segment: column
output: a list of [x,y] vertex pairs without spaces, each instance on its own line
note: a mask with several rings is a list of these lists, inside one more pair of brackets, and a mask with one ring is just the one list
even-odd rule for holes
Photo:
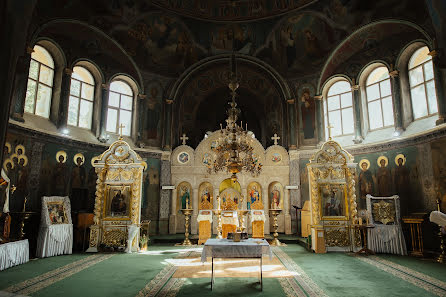
[[292,234],[291,228],[291,224],[290,205],[290,190],[288,190],[284,188],[284,211],[283,209],[284,217],[284,233],[287,234]]
[[265,218],[264,229],[264,233],[266,234],[270,234],[270,215],[269,211],[270,205],[268,194],[268,184],[264,186],[262,190],[263,191],[262,196],[263,203],[264,207],[264,213],[266,220]]
[[27,87],[31,55],[34,50],[30,47],[27,47],[26,54],[18,58],[16,69],[16,73],[15,78],[11,104],[12,104],[10,116],[13,119],[20,122],[24,122],[23,116],[24,112],[25,103]]
[[324,136],[325,132],[323,125],[323,113],[322,102],[323,96],[321,95],[318,95],[314,96],[316,108],[316,122],[318,137],[318,141],[320,142],[324,142],[325,140]]
[[199,199],[198,195],[199,195],[198,187],[194,187],[192,191],[192,197],[191,195],[192,200],[192,204],[193,212],[191,216],[191,222],[190,220],[191,230],[191,234],[198,234],[198,221],[197,223],[198,211],[199,206],[198,203]]
[[169,234],[176,234],[176,221],[177,217],[176,214],[178,211],[176,208],[176,200],[177,194],[177,190],[176,188],[172,191],[171,202],[171,209],[170,207],[171,213],[169,219]]
[[401,88],[399,75],[399,71],[395,70],[392,70],[394,71],[389,72],[392,89],[392,94],[394,114],[394,122],[395,130],[394,135],[397,136],[401,135],[401,133],[405,130],[403,126],[402,102],[401,95]]
[[166,99],[165,109],[165,113],[164,128],[165,126],[164,134],[164,138],[163,149],[166,150],[171,150],[172,146],[171,139],[171,133],[172,113],[172,108],[173,100]]
[[107,142],[106,122],[107,112],[108,103],[109,89],[109,85],[107,84],[102,84],[101,87],[101,96],[100,117],[100,133],[98,139],[99,141],[104,143]]
[[287,100],[288,119],[289,123],[288,127],[289,133],[289,149],[296,149],[297,147],[296,135],[297,129],[296,125],[295,112],[295,98]]
[[63,70],[62,77],[61,86],[60,99],[60,103],[59,116],[57,122],[57,127],[60,128],[66,127],[67,123],[68,113],[68,108],[70,92],[71,81],[72,69],[66,68]]
[[[169,208],[170,202],[172,198],[172,193],[170,190],[166,190],[160,189],[160,198],[159,221],[159,234],[167,234],[169,230],[168,225]],[[170,152],[163,152],[161,158],[161,169],[160,182],[160,186],[171,185],[171,171]]]
[[438,111],[438,119],[436,122],[436,126],[441,124],[446,123],[446,99],[444,96],[444,89],[445,85],[444,81],[446,76],[444,74],[446,70],[441,68],[441,62],[437,51],[435,49],[428,54],[432,56],[434,73],[434,78],[435,82],[437,99]]
[[144,121],[145,117],[144,113],[145,109],[144,100],[145,102],[146,95],[142,94],[139,94],[138,97],[138,115],[139,113],[138,121],[137,126],[138,124],[137,142],[140,147],[145,147],[143,134],[144,132]]
[[354,112],[354,123],[355,137],[353,140],[354,143],[357,144],[361,143],[363,140],[361,126],[361,97],[359,85],[355,85],[353,79],[353,86],[351,87],[352,93],[353,104]]
[[[218,197],[219,195],[219,189],[217,184],[217,186],[213,185],[214,186],[213,201],[213,209],[218,209],[217,195]],[[217,231],[218,223],[218,217],[217,215],[213,215],[212,232],[214,234],[218,234],[218,229]]]

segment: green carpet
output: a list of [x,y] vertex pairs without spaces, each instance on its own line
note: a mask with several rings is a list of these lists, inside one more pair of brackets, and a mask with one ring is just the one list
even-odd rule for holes
[[192,296],[285,296],[289,297],[300,296],[405,296],[446,296],[446,265],[421,260],[416,258],[387,255],[381,255],[374,257],[359,257],[342,253],[316,254],[308,252],[301,246],[291,243],[287,247],[273,248],[274,253],[286,268],[294,273],[294,278],[265,278],[262,292],[257,278],[216,278],[213,292],[210,288],[209,278],[171,278],[176,269],[175,258],[183,258],[200,252],[200,247],[187,248],[155,245],[149,247],[149,252],[145,254],[82,254],[61,256],[35,260],[0,272],[0,289],[31,296],[149,296],[157,297]]

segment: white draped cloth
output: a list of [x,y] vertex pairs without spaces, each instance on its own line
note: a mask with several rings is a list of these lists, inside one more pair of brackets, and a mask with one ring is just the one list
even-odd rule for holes
[[205,244],[202,251],[201,258],[201,262],[206,262],[207,257],[220,258],[258,258],[263,256],[261,255],[267,255],[271,261],[272,257],[272,253],[271,248],[267,241],[263,239],[257,239],[249,238],[249,239],[236,242],[226,239],[208,239]]
[[251,223],[255,221],[261,221],[265,222],[266,218],[264,214],[264,210],[251,210]]
[[442,227],[445,227],[446,225],[446,214],[443,213],[439,211],[432,211],[430,215],[430,221],[437,224],[438,225]]
[[205,221],[209,221],[211,224],[213,221],[212,210],[200,210],[198,215],[197,218],[197,222]]
[[373,214],[372,206],[372,202],[375,203],[382,200],[389,201],[394,204],[395,214],[395,220],[392,225],[385,225],[380,222],[375,222],[372,215],[370,219],[371,224],[376,226],[368,229],[368,234],[367,244],[368,248],[377,253],[389,253],[394,254],[407,255],[407,251],[405,241],[400,222],[400,209],[399,196],[395,195],[390,197],[374,197],[370,195],[367,195],[367,209],[370,214]]
[[18,241],[6,243],[0,245],[0,270],[3,270],[13,266],[25,263],[29,261],[29,244],[28,239]]
[[[137,234],[138,230],[139,232],[139,227],[135,225],[130,225],[126,228],[128,228],[128,237],[127,246],[125,252],[127,253],[131,253],[132,251],[132,244],[134,239]],[[139,246],[139,244],[136,245]]]
[[[71,210],[69,198],[67,197],[51,196],[53,197],[42,197],[42,212],[37,245],[36,255],[41,258],[55,256],[65,254],[72,254],[73,238],[73,227],[71,217]],[[62,203],[67,219],[67,223],[61,224],[53,224],[50,219],[48,211],[48,203],[56,203]]]
[[221,216],[221,223],[224,224],[232,225],[236,225],[236,227],[239,227],[239,222],[238,218],[237,211],[222,211]]

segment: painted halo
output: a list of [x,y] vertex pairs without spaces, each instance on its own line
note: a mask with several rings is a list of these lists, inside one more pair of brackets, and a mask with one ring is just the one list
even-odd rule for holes
[[7,158],[9,159],[6,159],[3,163],[3,168],[5,171],[6,173],[8,170],[7,165],[8,163],[11,164],[11,169],[15,168],[14,167],[14,164],[11,159]]
[[385,167],[389,166],[388,165],[388,158],[385,156],[380,156],[379,158],[378,156],[377,163],[379,167],[381,166],[380,162],[382,161],[380,160],[385,160]]
[[10,154],[12,150],[12,147],[10,143],[8,141],[7,143],[6,141],[5,146],[7,149],[7,153]]
[[362,170],[362,164],[365,163],[367,164],[366,170],[368,170],[370,167],[370,161],[366,159],[361,159],[358,164],[359,164],[360,169]]
[[19,154],[18,151],[20,148],[22,151],[23,156],[25,153],[25,147],[22,145],[17,145],[15,148],[15,153],[18,154]]
[[403,161],[402,165],[405,165],[406,161],[406,158],[404,154],[400,154],[396,155],[396,156],[394,160],[396,165],[399,166],[398,161],[399,158],[400,160],[400,157]]
[[28,162],[28,159],[26,155],[19,155],[18,161],[19,159],[19,163],[20,165],[20,160],[24,159],[22,160],[24,160],[23,167],[27,166]]
[[184,164],[188,162],[189,162],[190,158],[189,154],[186,152],[183,152],[179,153],[177,158],[179,163]]
[[59,162],[59,157],[62,156],[64,157],[64,159],[62,163],[65,163],[67,159],[67,155],[65,151],[58,151],[56,154],[56,161]]
[[99,156],[95,156],[91,158],[91,164],[94,168],[95,161],[99,160],[101,158]]
[[82,153],[78,153],[74,155],[73,160],[75,165],[77,165],[77,161],[76,161],[78,157],[81,157],[82,160],[81,163],[82,166],[85,162],[85,157]]

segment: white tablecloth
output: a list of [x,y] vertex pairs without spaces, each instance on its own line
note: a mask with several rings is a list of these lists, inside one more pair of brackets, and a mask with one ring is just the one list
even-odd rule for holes
[[29,243],[27,239],[18,241],[6,243],[0,245],[0,270],[3,270],[13,266],[25,263],[29,261]]
[[209,221],[211,224],[213,220],[212,211],[213,210],[201,210],[200,209],[199,214],[197,217],[197,222],[205,221]]
[[265,222],[266,218],[263,210],[251,210],[251,223],[255,221],[261,221]]
[[57,225],[41,226],[39,232],[36,255],[41,258],[55,256],[63,254],[72,254],[73,236],[73,224],[59,224]]
[[268,255],[272,260],[272,253],[271,248],[267,241],[263,239],[257,239],[249,238],[249,239],[238,242],[226,239],[208,239],[205,244],[202,251],[201,260],[202,262],[206,262],[206,257],[223,258],[253,258],[260,257],[263,255]]
[[387,253],[403,255],[407,255],[405,240],[400,225],[382,225],[376,224],[375,227],[368,230],[368,237],[367,242],[368,248],[377,253]]

